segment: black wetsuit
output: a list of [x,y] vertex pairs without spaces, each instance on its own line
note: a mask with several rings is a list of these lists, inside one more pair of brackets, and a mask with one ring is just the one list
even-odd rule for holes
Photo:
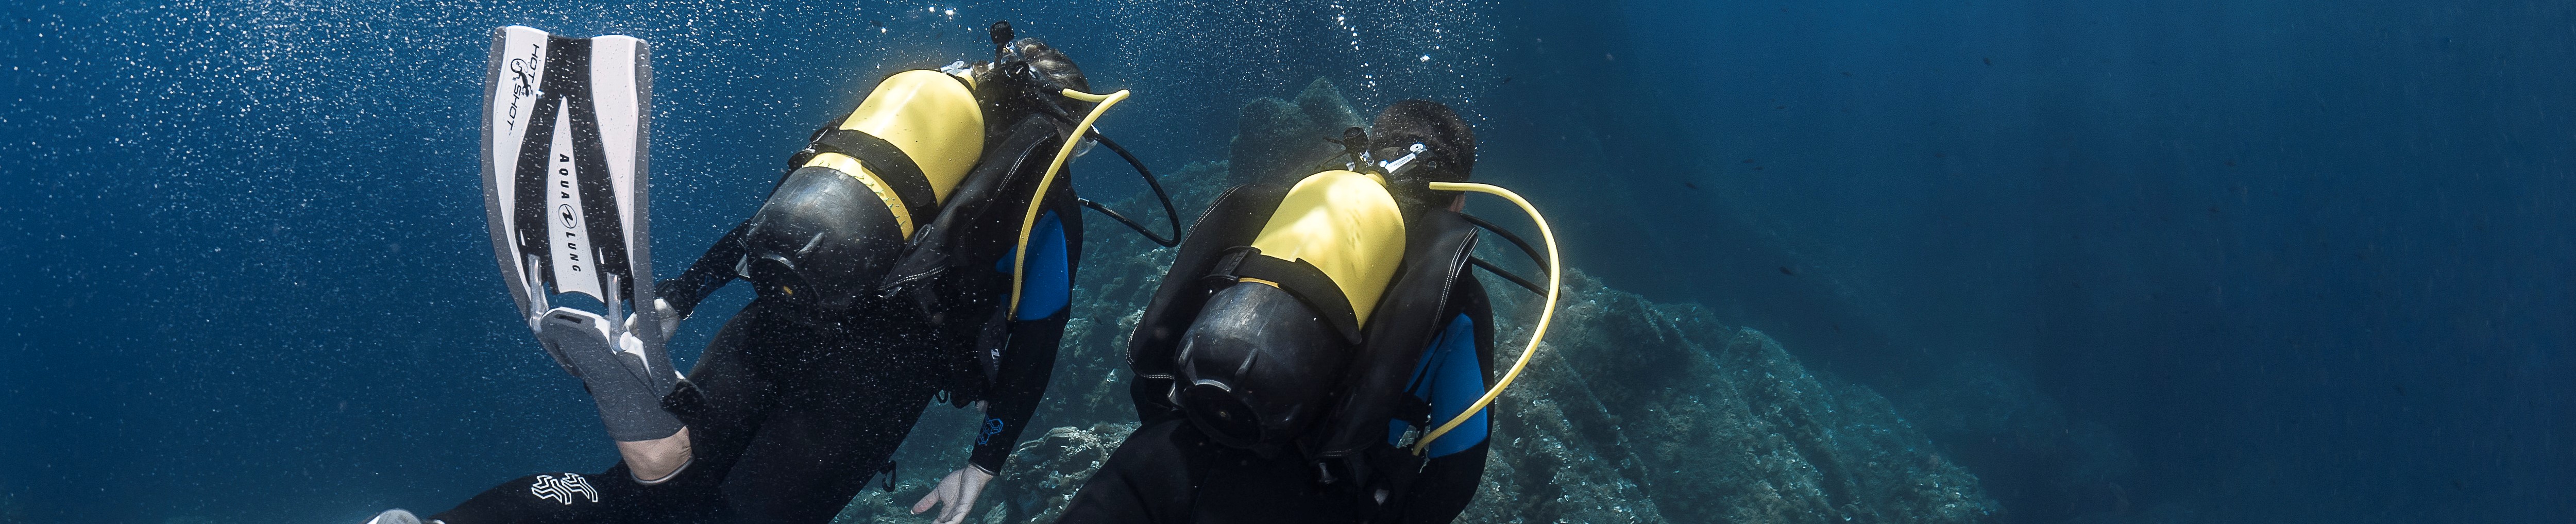
[[[689,427],[694,461],[667,481],[651,485],[635,483],[623,462],[598,475],[552,472],[506,482],[432,518],[451,524],[645,522],[827,522],[878,474],[893,466],[889,459],[935,393],[943,390],[988,402],[983,430],[968,459],[973,466],[997,473],[1044,393],[1068,315],[1071,282],[1080,257],[1081,223],[1068,184],[1059,180],[1032,235],[1024,299],[992,379],[983,381],[969,346],[973,337],[937,323],[901,299],[871,298],[840,318],[816,318],[811,310],[775,297],[758,298],[726,322],[683,384],[662,402]],[[684,313],[710,292],[734,279],[743,228],[738,226],[680,277],[662,282],[660,295]],[[1011,255],[1009,242],[984,241],[985,248],[952,255],[994,266],[981,289],[1003,289],[967,318],[995,315],[1007,297]],[[1004,199],[1000,207],[1016,212],[1026,200]]]

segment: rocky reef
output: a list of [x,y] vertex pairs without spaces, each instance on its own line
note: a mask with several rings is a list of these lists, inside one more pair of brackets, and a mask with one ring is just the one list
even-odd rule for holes
[[[1954,463],[1886,399],[1866,388],[1812,373],[1778,343],[1759,331],[1724,325],[1698,305],[1654,303],[1570,270],[1555,322],[1527,371],[1497,403],[1499,417],[1484,486],[1459,522],[1659,523],[1664,522],[1990,522],[1999,510],[1975,476]],[[1047,398],[1030,433],[982,501],[976,520],[991,524],[1053,521],[1062,506],[1136,424],[1126,396],[1124,339],[1172,255],[1122,230],[1098,228],[1086,247],[1077,303]],[[1247,104],[1229,161],[1192,164],[1166,181],[1183,207],[1204,206],[1223,186],[1279,173],[1233,170],[1232,166],[1301,164],[1339,149],[1309,147],[1361,121],[1329,83],[1318,80],[1291,102],[1266,99]],[[971,427],[972,415],[934,406],[898,458],[907,464],[954,464]],[[940,472],[913,466],[893,493],[869,489],[836,522],[923,522],[907,511]],[[1501,324],[1496,359],[1506,366],[1524,348],[1539,301],[1535,295],[1488,278]],[[1519,257],[1494,251],[1485,245],[1489,260]],[[1119,209],[1143,209],[1147,201],[1128,201]]]
[[1257,182],[1289,180],[1311,173],[1310,166],[1317,160],[1341,151],[1343,147],[1324,138],[1340,138],[1347,128],[1367,125],[1331,81],[1319,78],[1310,83],[1292,100],[1257,98],[1243,105],[1237,123],[1239,132],[1230,144],[1229,165],[1234,167],[1223,180],[1228,185]]
[[[1520,382],[1499,403],[1502,416],[1483,491],[1462,522],[1975,522],[1991,520],[1997,510],[1974,476],[1948,460],[1878,393],[1811,373],[1775,341],[1758,331],[1719,325],[1699,306],[1654,303],[1571,272],[1555,325]],[[1528,294],[1505,293],[1510,319],[1535,318],[1537,301]],[[1525,325],[1500,334],[1512,353],[1527,336]]]

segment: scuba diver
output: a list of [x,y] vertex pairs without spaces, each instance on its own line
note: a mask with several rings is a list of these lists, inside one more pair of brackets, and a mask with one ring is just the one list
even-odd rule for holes
[[[1494,326],[1488,295],[1467,268],[1478,266],[1548,297],[1544,311],[1553,311],[1557,281],[1553,236],[1530,204],[1500,187],[1466,183],[1475,159],[1473,131],[1452,110],[1436,102],[1408,100],[1387,107],[1366,130],[1349,128],[1336,164],[1288,185],[1254,183],[1229,190],[1194,225],[1130,338],[1131,390],[1141,423],[1074,497],[1059,523],[1336,522],[1450,522],[1472,500],[1486,463],[1493,400],[1525,366],[1551,315],[1544,313],[1521,360],[1498,379],[1492,375]],[[1513,200],[1548,234],[1546,258],[1516,236],[1462,212],[1464,191],[1486,192]],[[1471,255],[1482,227],[1510,241],[1550,271],[1546,289]]]
[[[884,79],[851,114],[815,132],[756,212],[717,241],[681,275],[621,294],[652,304],[622,318],[612,298],[605,317],[627,320],[589,332],[577,314],[534,319],[546,348],[592,395],[623,460],[601,473],[548,472],[503,483],[427,520],[447,524],[546,522],[827,522],[880,472],[893,490],[893,453],[931,400],[982,410],[979,435],[964,465],[945,475],[912,512],[938,509],[936,523],[961,523],[1014,447],[1045,390],[1066,321],[1082,240],[1081,207],[1093,207],[1142,232],[1144,228],[1074,194],[1063,167],[1086,137],[1121,154],[1161,193],[1139,161],[1089,126],[1128,93],[1090,95],[1086,78],[1067,56],[1035,38],[1015,39],[1007,22],[996,22],[994,61],[896,73]],[[753,286],[757,298],[725,322],[691,372],[682,377],[661,353],[635,350],[638,339],[665,340],[707,295],[737,278]],[[558,38],[541,61],[550,69],[616,44]],[[611,82],[544,79],[542,89],[577,90]],[[383,512],[370,524],[419,523],[419,517],[400,509]],[[567,204],[559,218],[568,227],[591,210]],[[506,80],[501,52],[515,40],[495,43],[494,78]],[[609,69],[575,63],[550,77]],[[516,245],[503,245],[504,273],[512,269]],[[535,223],[551,225],[553,207],[540,206]],[[569,126],[602,121],[567,112]],[[602,130],[575,130],[567,137],[601,136]],[[558,111],[538,103],[535,115]]]

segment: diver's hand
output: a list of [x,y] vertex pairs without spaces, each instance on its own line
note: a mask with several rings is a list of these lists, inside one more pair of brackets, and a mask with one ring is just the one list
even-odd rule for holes
[[657,297],[653,303],[657,317],[659,321],[663,340],[669,340],[676,332],[683,317],[676,309],[665,300]]
[[[662,340],[668,340],[674,335],[682,318],[666,300],[656,298],[653,303],[655,315]],[[642,317],[640,314],[630,314],[623,323],[623,328],[630,332],[637,330]]]
[[937,506],[946,505],[933,520],[935,524],[961,524],[984,488],[996,476],[977,467],[970,465],[947,474],[932,491],[911,508],[912,514],[920,514]]

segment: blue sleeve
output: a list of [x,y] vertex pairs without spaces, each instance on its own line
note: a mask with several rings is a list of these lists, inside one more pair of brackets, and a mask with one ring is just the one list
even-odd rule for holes
[[[1028,243],[1029,253],[1025,262],[1027,273],[1022,279],[1021,299],[1015,321],[1027,321],[1045,318],[1068,307],[1071,293],[1071,261],[1068,254],[1066,233],[1061,219],[1050,210],[1033,225]],[[998,261],[996,270],[1008,275],[1013,269],[1015,256],[1006,256]]]
[[[1463,412],[1486,392],[1485,375],[1477,356],[1474,323],[1468,315],[1461,314],[1445,327],[1426,350],[1406,390],[1431,404],[1431,422],[1435,427]],[[1447,434],[1434,441],[1427,451],[1427,457],[1436,458],[1464,451],[1486,440],[1490,408],[1480,411]],[[1405,421],[1390,421],[1389,444],[1403,446],[1399,440],[1408,428]]]
[[[1039,405],[1051,376],[1068,313],[1075,257],[1068,247],[1073,240],[1063,219],[1050,210],[1031,229],[1019,310],[1012,319],[1008,341],[1002,353],[997,376],[986,396],[986,416],[969,457],[970,463],[989,472],[998,472]],[[1014,261],[1008,254],[997,263],[997,270],[1008,274]]]

